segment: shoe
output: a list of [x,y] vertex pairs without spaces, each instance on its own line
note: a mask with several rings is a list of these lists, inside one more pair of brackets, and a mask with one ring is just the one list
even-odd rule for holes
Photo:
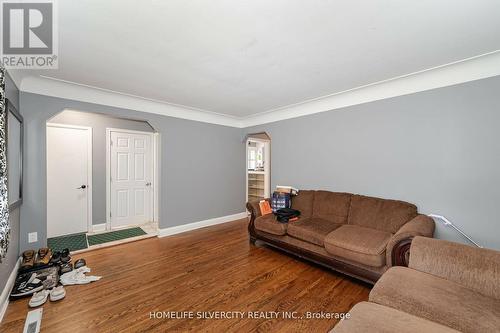
[[47,300],[49,293],[49,291],[47,290],[41,290],[41,291],[34,293],[34,294],[28,303],[30,307],[37,307],[44,304]]
[[55,251],[55,253],[54,251],[50,260],[51,263],[54,264],[58,264],[61,260],[61,252],[59,251]]
[[71,261],[71,259],[70,252],[68,248],[65,248],[67,249],[62,250],[61,255],[61,260],[63,263]]
[[81,267],[86,266],[86,262],[85,259],[81,258],[82,259],[78,259],[74,264],[74,269],[77,269]]
[[50,301],[57,301],[62,299],[66,296],[66,292],[63,286],[59,286],[54,288],[50,291]]
[[17,280],[15,285],[11,293],[11,297],[16,297],[27,296],[39,291],[43,289],[43,285],[41,280],[36,278],[36,273],[29,274],[24,274]]
[[38,251],[34,264],[34,266],[43,266],[48,264],[51,258],[51,250],[48,248],[40,248]]
[[73,270],[73,267],[71,263],[62,263],[60,266],[60,275],[67,273]]
[[34,264],[35,251],[33,250],[26,250],[25,252],[24,250],[22,257],[21,270],[26,270],[32,268]]

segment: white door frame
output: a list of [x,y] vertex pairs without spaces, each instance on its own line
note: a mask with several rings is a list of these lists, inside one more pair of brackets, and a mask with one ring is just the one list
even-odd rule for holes
[[159,156],[159,150],[160,134],[156,132],[150,132],[131,130],[116,128],[106,128],[106,230],[111,230],[111,221],[110,217],[111,211],[111,172],[110,168],[111,160],[111,132],[115,132],[146,135],[150,136],[152,145],[152,169],[153,167],[152,173],[153,177],[152,184],[153,196],[152,194],[151,206],[152,218],[154,222],[159,222],[159,210],[158,206],[159,198],[159,191],[158,191],[160,163]]
[[[92,175],[92,162],[93,158],[92,153],[93,131],[92,127],[84,126],[71,125],[67,124],[55,123],[46,123],[46,147],[47,145],[47,128],[50,127],[64,128],[86,130],[87,132],[88,147],[87,156],[87,164],[88,168],[87,173],[87,211],[87,226],[88,232],[92,232],[93,228],[92,217],[92,194],[93,190]],[[47,173],[48,169],[46,171],[46,178],[48,177]],[[47,156],[47,151],[45,152],[46,156]],[[49,222],[47,218],[47,225]],[[46,162],[48,165],[48,160]]]
[[264,197],[270,197],[271,193],[271,185],[270,181],[271,169],[271,160],[270,162],[271,154],[271,140],[262,139],[258,138],[248,137],[245,142],[245,169],[246,181],[245,185],[246,193],[246,201],[249,202],[248,193],[248,173],[249,175],[248,166],[248,141],[259,142],[264,143],[265,154],[264,157],[264,167],[265,171],[264,176],[265,184]]

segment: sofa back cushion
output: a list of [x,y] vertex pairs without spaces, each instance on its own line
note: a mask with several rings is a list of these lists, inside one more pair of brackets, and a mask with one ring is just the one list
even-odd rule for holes
[[406,202],[394,200],[390,200],[359,195],[353,195],[352,197],[349,211],[348,224],[358,225],[363,227],[372,228],[392,233],[396,233],[398,229],[417,215],[417,207],[414,205]]
[[335,192],[325,191],[320,190],[315,192],[312,213],[313,217],[318,218],[329,221],[336,224],[346,224],[349,212],[350,203],[352,194],[346,193]]
[[490,297],[500,300],[500,251],[489,249],[479,248],[468,245],[425,237],[417,236],[411,242],[409,268],[410,268],[448,280],[452,281],[484,295]]
[[299,210],[301,213],[301,218],[307,218],[312,216],[313,203],[315,192],[316,191],[310,190],[300,190],[298,195],[293,197],[292,198],[292,208],[295,209]]

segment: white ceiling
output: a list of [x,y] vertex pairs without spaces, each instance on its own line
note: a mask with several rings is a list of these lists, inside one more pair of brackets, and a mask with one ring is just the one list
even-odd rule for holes
[[500,0],[380,0],[376,1],[356,0],[239,0],[170,0],[166,1],[98,0],[58,0],[59,20],[59,69],[47,71],[14,71],[13,76],[18,83],[28,75],[42,75],[81,84],[236,117],[246,117],[297,103],[494,51],[500,49]]

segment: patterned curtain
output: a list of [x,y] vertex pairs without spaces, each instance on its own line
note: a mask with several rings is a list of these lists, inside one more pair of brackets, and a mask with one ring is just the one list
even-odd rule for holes
[[5,70],[0,64],[0,263],[6,255],[9,243],[10,234],[9,215],[7,184],[7,172],[6,149],[6,121],[7,117],[6,115],[5,92]]

